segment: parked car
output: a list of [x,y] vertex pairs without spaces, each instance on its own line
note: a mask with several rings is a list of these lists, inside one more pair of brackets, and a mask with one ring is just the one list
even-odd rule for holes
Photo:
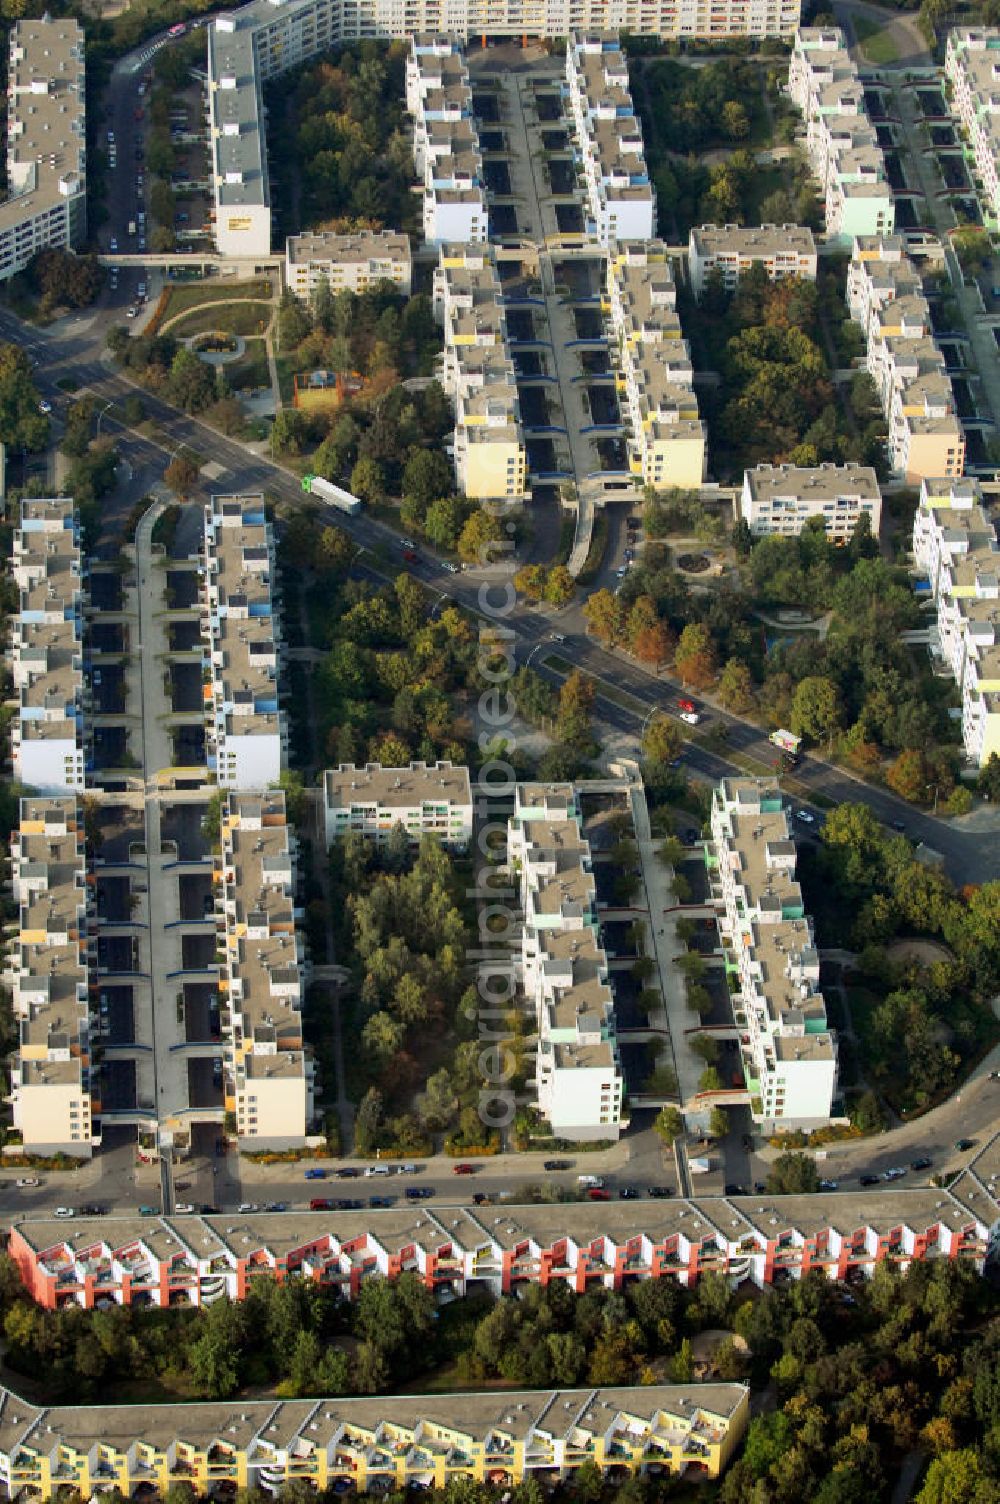
[[700,717],[697,712],[689,711],[680,711],[679,718],[686,723],[693,726],[698,725],[700,721]]
[[187,1203],[178,1203],[175,1207],[175,1213],[183,1215],[192,1214],[195,1212],[195,1208],[193,1204]]
[[154,1216],[159,1215],[159,1209],[150,1205],[140,1205],[138,1209],[140,1216]]
[[960,1152],[965,1152],[975,1147],[977,1140],[966,1138],[962,1138],[955,1142],[955,1149]]
[[40,413],[44,415],[52,414],[52,403],[45,399],[40,400],[38,405]]
[[364,1173],[366,1178],[377,1176],[388,1176],[391,1172],[388,1165],[378,1164],[366,1166]]
[[369,1199],[369,1206],[373,1208],[387,1208],[393,1206],[395,1202],[395,1198],[391,1196],[371,1196]]
[[835,1180],[824,1179],[819,1181],[819,1191],[836,1191],[840,1184]]
[[76,1212],[74,1208],[63,1206],[57,1206],[54,1210],[54,1216],[57,1218],[71,1218],[75,1216]]
[[920,1171],[931,1167],[933,1162],[930,1157],[924,1156],[912,1161],[910,1167],[912,1171]]
[[475,1205],[486,1205],[491,1204],[491,1197],[487,1194],[483,1192],[478,1192],[473,1194],[472,1200]]
[[310,1210],[316,1211],[323,1210],[328,1210],[332,1208],[333,1202],[327,1198],[317,1197],[311,1199],[309,1204]]
[[462,1162],[453,1166],[453,1174],[458,1175],[470,1175],[475,1173],[478,1167],[468,1162]]
[[806,824],[815,824],[815,816],[809,811],[805,809],[800,809],[795,812],[795,818],[799,821]]
[[673,1187],[658,1185],[652,1185],[647,1188],[647,1194],[650,1198],[657,1199],[666,1199],[674,1195]]
[[621,1186],[618,1191],[619,1199],[625,1200],[640,1199],[640,1193],[637,1188],[630,1186]]
[[882,1177],[884,1181],[894,1181],[905,1176],[907,1170],[903,1167],[892,1167],[883,1172]]
[[355,1167],[339,1167],[335,1172],[336,1177],[341,1179],[356,1178],[360,1177],[361,1171]]
[[604,1183],[603,1178],[587,1173],[582,1173],[577,1176],[577,1181],[581,1186],[599,1188],[603,1187]]
[[273,1201],[266,1204],[265,1211],[273,1213],[281,1213],[287,1210],[287,1203],[280,1201]]
[[572,1162],[564,1159],[552,1159],[544,1162],[544,1170],[552,1172],[563,1171],[572,1168]]
[[872,1174],[863,1174],[859,1176],[859,1183],[864,1186],[872,1186],[880,1183],[880,1176]]
[[16,1188],[31,1188],[36,1187],[41,1183],[37,1177],[27,1176],[16,1178]]
[[605,1202],[611,1200],[611,1193],[606,1189],[599,1186],[594,1186],[589,1189],[587,1193],[588,1198],[592,1201],[598,1201]]
[[363,1204],[361,1200],[352,1198],[338,1198],[333,1202],[335,1209],[342,1210],[357,1210],[362,1208]]
[[304,1178],[308,1180],[322,1180],[326,1178],[327,1172],[324,1168],[316,1167],[312,1167],[304,1170]]
[[106,1215],[108,1208],[100,1204],[92,1203],[88,1203],[81,1207],[81,1213],[86,1215],[99,1216]]
[[741,1196],[746,1194],[746,1188],[737,1183],[726,1183],[724,1186],[724,1194],[727,1196]]
[[239,1203],[238,1210],[238,1214],[251,1214],[260,1212],[260,1206],[255,1203]]
[[433,1188],[424,1186],[426,1187],[408,1187],[405,1192],[406,1199],[413,1201],[423,1200],[433,1196],[434,1192]]

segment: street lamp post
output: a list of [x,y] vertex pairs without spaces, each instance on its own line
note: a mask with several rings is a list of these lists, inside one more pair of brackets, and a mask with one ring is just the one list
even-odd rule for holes
[[926,790],[929,791],[933,788],[934,796],[932,811],[932,815],[936,816],[938,807],[938,802],[940,785],[937,783],[926,785]]
[[98,415],[96,423],[95,437],[99,438],[101,421],[107,412],[115,404],[115,399],[110,399],[102,408]]

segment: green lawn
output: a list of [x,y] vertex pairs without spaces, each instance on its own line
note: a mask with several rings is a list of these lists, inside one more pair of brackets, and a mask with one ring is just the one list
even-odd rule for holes
[[260,300],[245,299],[193,309],[171,323],[166,320],[160,326],[161,332],[169,333],[175,339],[188,338],[199,333],[219,331],[236,335],[261,335],[268,325],[271,315],[271,305]]
[[270,378],[265,346],[262,338],[248,339],[244,353],[235,361],[223,367],[230,387],[235,391],[267,386],[270,382]]
[[180,313],[197,308],[208,302],[230,303],[241,300],[271,301],[273,296],[272,286],[267,280],[233,281],[227,278],[215,277],[182,284],[171,283],[168,290],[169,294],[163,317],[164,323]]
[[855,13],[851,18],[856,37],[861,50],[868,61],[877,65],[888,65],[898,60],[899,52],[888,30],[870,19]]

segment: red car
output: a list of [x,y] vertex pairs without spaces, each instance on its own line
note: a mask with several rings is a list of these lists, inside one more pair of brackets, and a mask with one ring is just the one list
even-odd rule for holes
[[403,549],[403,560],[409,563],[413,563],[417,561],[417,555],[415,551],[411,549]]
[[460,1175],[467,1175],[474,1174],[477,1167],[470,1163],[464,1162],[453,1165],[453,1174]]
[[329,1210],[332,1206],[332,1201],[327,1198],[314,1198],[310,1200],[310,1210],[316,1211],[321,1210]]
[[683,711],[689,713],[694,713],[696,709],[694,702],[686,698],[682,698],[678,700],[678,708]]
[[588,1192],[588,1198],[592,1201],[611,1201],[610,1191],[602,1187],[593,1187]]

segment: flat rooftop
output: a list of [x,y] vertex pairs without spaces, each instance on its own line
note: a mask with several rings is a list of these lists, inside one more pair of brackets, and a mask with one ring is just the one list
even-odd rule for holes
[[813,501],[836,500],[841,497],[878,502],[882,498],[874,468],[855,464],[837,465],[833,464],[805,467],[784,465],[760,465],[745,472],[745,479],[754,500],[764,503],[777,499],[806,499]]
[[362,768],[347,763],[324,773],[324,789],[327,806],[332,808],[377,805],[389,808],[411,808],[418,805],[448,802],[469,806],[472,801],[471,786],[468,768],[455,766],[449,761],[439,761],[432,765],[415,761],[407,768],[383,768],[380,764],[371,763]]
[[23,220],[27,212],[38,214],[84,192],[86,175],[84,32],[76,21],[68,18],[17,20],[9,35],[7,162],[9,199],[0,206],[0,230],[11,229]]

